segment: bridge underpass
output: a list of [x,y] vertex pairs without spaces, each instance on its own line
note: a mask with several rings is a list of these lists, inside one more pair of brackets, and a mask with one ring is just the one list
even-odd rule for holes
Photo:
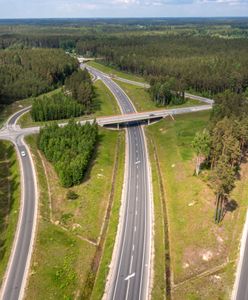
[[97,122],[99,126],[101,126],[105,128],[114,129],[118,129],[118,130],[123,128],[135,126],[140,125],[148,125],[153,124],[167,117],[168,116],[161,117],[163,116],[156,116],[153,118],[146,118],[138,120],[123,121],[119,121],[103,124]]

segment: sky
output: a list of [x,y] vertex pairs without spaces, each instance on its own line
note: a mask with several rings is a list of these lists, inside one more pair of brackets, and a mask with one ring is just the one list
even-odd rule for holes
[[248,16],[248,0],[97,0],[93,1],[83,0],[0,0],[0,18],[64,18],[72,18],[119,17],[201,17],[236,16]]

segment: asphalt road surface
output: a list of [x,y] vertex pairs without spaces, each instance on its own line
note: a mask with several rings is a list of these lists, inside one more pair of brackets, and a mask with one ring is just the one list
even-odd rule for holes
[[[149,189],[150,184],[147,161],[147,152],[145,144],[145,138],[142,127],[137,123],[127,128],[127,145],[128,149],[125,197],[123,202],[124,208],[117,248],[117,255],[111,274],[111,282],[107,297],[112,300],[133,299],[137,300],[146,299],[148,293],[151,249],[151,197]],[[23,189],[22,194],[22,203],[19,220],[11,255],[1,290],[0,299],[5,300],[16,300],[22,298],[25,286],[28,269],[30,262],[36,222],[37,210],[36,187],[35,177],[29,152],[22,140],[22,136],[40,131],[38,127],[21,129],[16,126],[16,120],[30,108],[24,108],[12,116],[0,131],[0,139],[9,139],[14,143],[19,154],[21,164]],[[121,109],[123,114],[131,114],[136,112],[130,100],[121,88],[108,76],[103,73],[91,68],[91,71],[94,75],[102,80],[115,96]],[[173,114],[190,112],[188,107],[186,111],[182,111],[176,110]],[[26,154],[23,158],[20,154],[23,150]],[[155,114],[160,114],[160,112],[155,112]]]
[[[127,127],[127,139],[128,153],[126,187],[125,196],[123,200],[124,207],[121,227],[116,256],[112,271],[112,275],[110,279],[110,286],[106,299],[117,300],[129,299],[136,300],[146,299],[148,294],[150,265],[151,237],[151,199],[149,191],[149,175],[147,161],[147,152],[145,144],[145,138],[142,127],[138,124]],[[123,114],[134,113],[135,109],[127,96],[119,86],[109,78],[91,68],[92,73],[104,82],[115,96],[121,109]]]
[[248,298],[248,267],[247,269],[248,263],[248,232],[247,234],[248,228],[248,213],[247,211],[245,225],[243,230],[241,246],[240,253],[240,258],[237,270],[236,278],[232,295],[232,300],[247,300]]
[[237,292],[235,298],[233,299],[238,300],[247,300],[248,298],[248,267],[247,269],[248,263],[248,240],[246,240],[245,249],[242,265],[241,270],[241,272],[237,288]]
[[[26,109],[12,116],[8,121],[7,127],[10,131],[9,136],[11,140],[11,131],[13,131],[13,141],[20,156],[20,160],[22,172],[21,177],[23,181],[23,188],[22,193],[23,205],[19,217],[19,224],[17,229],[14,243],[5,279],[2,286],[1,295],[1,300],[16,300],[21,298],[25,285],[28,266],[31,257],[32,245],[35,227],[36,213],[36,208],[37,202],[35,188],[35,175],[32,168],[31,159],[25,145],[22,140],[22,137],[14,134],[14,126],[17,119]],[[20,154],[22,150],[27,154],[23,158]]]

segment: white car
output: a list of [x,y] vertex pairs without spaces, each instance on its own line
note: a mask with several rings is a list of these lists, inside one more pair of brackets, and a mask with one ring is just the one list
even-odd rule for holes
[[24,157],[26,156],[26,152],[25,151],[21,151],[21,156]]

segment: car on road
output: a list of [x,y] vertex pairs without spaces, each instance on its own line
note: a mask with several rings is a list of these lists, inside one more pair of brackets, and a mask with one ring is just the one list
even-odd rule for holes
[[21,151],[21,156],[24,157],[26,156],[26,152],[25,151]]

